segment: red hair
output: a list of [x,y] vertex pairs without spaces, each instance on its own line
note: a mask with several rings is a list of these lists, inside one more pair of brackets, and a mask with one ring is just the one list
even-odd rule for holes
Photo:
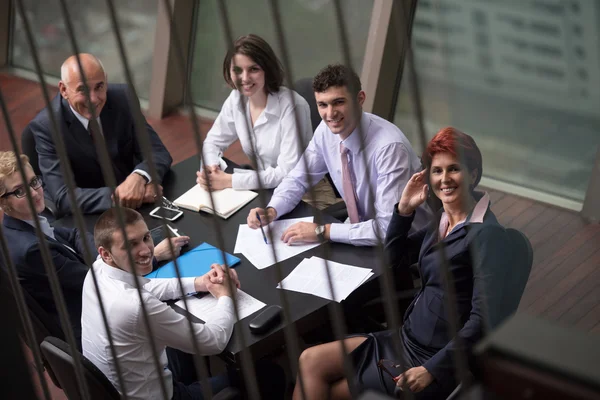
[[470,172],[477,169],[477,177],[472,187],[476,187],[480,180],[482,175],[482,156],[480,151],[473,138],[453,127],[444,127],[430,141],[422,156],[422,162],[425,168],[430,169],[434,155],[440,153],[449,153],[460,160],[461,164],[466,165]]

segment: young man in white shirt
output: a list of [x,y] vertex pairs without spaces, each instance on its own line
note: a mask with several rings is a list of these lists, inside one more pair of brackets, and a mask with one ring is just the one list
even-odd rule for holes
[[[361,89],[360,79],[353,70],[343,65],[336,64],[325,67],[314,77],[313,88],[319,112],[323,120],[316,130],[306,150],[294,168],[284,179],[275,191],[266,209],[256,208],[250,211],[247,221],[251,228],[258,229],[261,223],[266,224],[293,210],[310,187],[329,173],[338,191],[342,196],[347,206],[350,224],[336,223],[319,226],[315,223],[299,222],[291,226],[280,239],[289,244],[300,242],[314,242],[328,240],[360,246],[373,246],[383,240],[393,212],[393,205],[397,203],[404,187],[412,175],[420,170],[420,162],[407,138],[394,124],[373,114],[361,110],[367,94]],[[418,210],[412,228],[419,229],[427,224],[427,210],[423,208]]]
[[[100,257],[93,265],[113,340],[118,361],[123,378],[124,388],[120,385],[101,312],[99,297],[90,271],[86,277],[83,288],[82,322],[82,340],[83,354],[102,371],[120,393],[127,393],[128,399],[164,399],[161,384],[162,379],[168,399],[202,399],[202,389],[198,382],[188,385],[176,381],[168,367],[165,351],[166,346],[189,353],[194,353],[193,339],[197,342],[201,355],[219,354],[226,346],[231,336],[235,319],[231,288],[240,287],[236,272],[230,269],[229,276],[219,264],[212,264],[210,272],[201,277],[180,279],[184,293],[208,291],[218,299],[217,312],[214,319],[205,323],[192,323],[194,333],[192,337],[187,319],[162,301],[180,297],[181,290],[177,279],[147,279],[142,276],[151,272],[154,246],[149,230],[141,215],[135,210],[121,207],[127,232],[124,238],[118,223],[117,210],[112,208],[102,214],[95,225],[94,238]],[[226,376],[210,378],[213,394],[230,384]],[[141,302],[143,301],[156,348],[152,347]],[[161,371],[156,370],[153,355],[154,351],[159,359]],[[130,242],[130,253],[135,265],[131,265],[126,242]],[[135,278],[141,287],[138,294]]]

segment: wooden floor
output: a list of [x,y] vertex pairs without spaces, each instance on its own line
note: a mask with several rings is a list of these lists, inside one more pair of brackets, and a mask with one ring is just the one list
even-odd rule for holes
[[[527,235],[534,249],[534,265],[519,311],[543,317],[561,324],[600,335],[600,224],[587,224],[577,213],[489,189],[492,202],[492,208],[502,225],[519,229]],[[19,137],[22,130],[44,105],[39,84],[22,79],[0,74],[0,87],[8,108],[13,129]],[[191,123],[186,116],[174,115],[158,121],[149,119],[173,157],[175,164],[196,154]],[[239,163],[248,162],[238,142],[226,152],[226,156]],[[0,150],[12,149],[8,137],[8,133],[4,120],[0,127]],[[200,120],[202,138],[211,126],[212,121]],[[56,88],[51,88],[52,95],[56,94]]]

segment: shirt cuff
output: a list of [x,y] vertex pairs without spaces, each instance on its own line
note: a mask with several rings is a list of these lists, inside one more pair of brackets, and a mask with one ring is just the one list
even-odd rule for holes
[[287,214],[287,209],[285,200],[276,198],[272,198],[270,202],[268,203],[267,208],[273,208],[277,212],[277,216],[276,219],[278,219],[283,215]]
[[234,304],[232,298],[228,296],[221,296],[218,300],[218,306],[225,308],[229,308],[232,313],[234,312]]
[[195,288],[195,277],[192,277],[188,278],[181,278],[181,283],[183,290],[183,292],[187,295],[194,294],[197,292]]
[[331,223],[330,228],[329,239],[334,242],[350,243],[350,231],[352,228],[352,224],[338,223]]
[[153,182],[150,176],[147,172],[140,169],[136,169],[132,172],[135,173],[137,173],[143,176],[147,179],[147,183]]
[[249,190],[258,188],[258,183],[255,184],[256,176],[256,171],[250,170],[238,169],[234,169],[234,173],[232,175],[232,188],[235,190]]

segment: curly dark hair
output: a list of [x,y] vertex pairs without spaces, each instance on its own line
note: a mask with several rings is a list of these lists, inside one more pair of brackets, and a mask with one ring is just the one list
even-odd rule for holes
[[348,91],[354,96],[358,94],[362,89],[360,79],[354,70],[342,64],[330,64],[320,70],[313,80],[313,91],[319,93],[324,92],[331,87],[347,87]]
[[270,45],[263,39],[254,33],[239,37],[235,42],[233,46],[227,53],[223,62],[223,74],[225,81],[234,89],[238,89],[231,77],[231,65],[233,57],[237,54],[241,54],[250,58],[261,67],[265,74],[265,86],[267,93],[274,93],[278,92],[283,83],[284,74],[283,67]]

